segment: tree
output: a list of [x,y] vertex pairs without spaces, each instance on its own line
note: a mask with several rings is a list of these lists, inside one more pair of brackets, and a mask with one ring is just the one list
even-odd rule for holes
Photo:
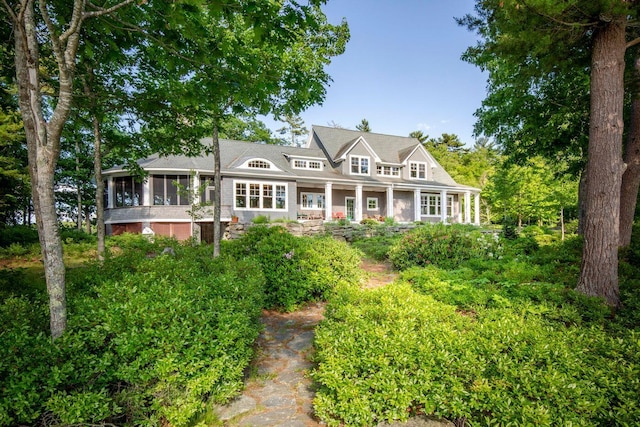
[[429,138],[429,136],[422,131],[418,130],[416,131],[414,131],[409,134],[409,137],[418,139],[420,142],[424,144]]
[[[146,99],[155,99],[150,103],[137,102],[148,109],[140,112],[143,121],[142,128],[148,141],[163,152],[179,151],[187,154],[200,155],[202,148],[212,153],[214,160],[214,197],[213,206],[214,228],[214,257],[220,254],[220,156],[219,137],[223,124],[231,116],[241,114],[249,115],[274,113],[276,117],[290,117],[290,131],[294,145],[296,134],[301,131],[296,115],[305,108],[322,100],[330,78],[324,69],[332,57],[343,52],[348,35],[346,21],[336,26],[329,24],[320,8],[322,1],[311,1],[307,7],[292,1],[267,3],[257,8],[252,0],[236,0],[223,5],[198,2],[179,8],[181,19],[164,23],[164,16],[150,17],[162,21],[163,33],[170,35],[172,50],[151,45],[144,54],[141,69],[157,70],[157,74],[140,73],[141,93]],[[211,146],[203,147],[199,141],[206,134],[213,136]]]
[[[16,78],[18,85],[18,98],[26,136],[34,209],[43,259],[50,309],[50,326],[53,340],[61,336],[67,325],[65,285],[65,270],[62,255],[62,245],[59,234],[54,194],[54,174],[60,151],[60,138],[72,104],[76,56],[81,37],[81,32],[84,22],[88,19],[107,15],[124,6],[131,4],[135,0],[126,0],[101,7],[79,0],[75,0],[71,6],[66,2],[55,3],[44,0],[38,1],[39,11],[35,9],[36,0],[2,1],[14,34]],[[44,97],[41,55],[50,53],[55,63],[52,78],[55,96],[51,97],[52,108],[50,114],[46,114],[47,106]]]
[[260,142],[268,144],[281,145],[286,145],[287,141],[281,138],[274,137],[270,129],[262,122],[253,117],[229,116],[221,123],[220,134],[221,138],[243,141],[256,142]]
[[[585,172],[585,217],[583,231],[585,242],[578,290],[584,293],[602,297],[612,306],[619,305],[617,270],[617,248],[619,240],[620,189],[624,167],[621,156],[622,150],[625,50],[636,45],[635,41],[626,42],[627,22],[638,14],[638,3],[619,0],[586,3],[575,0],[558,3],[536,0],[524,1],[479,1],[476,5],[477,16],[467,16],[458,22],[480,34],[484,41],[466,51],[464,58],[488,70],[490,75],[488,115],[482,116],[487,110],[478,112],[488,130],[503,143],[505,134],[525,136],[516,144],[526,156],[543,151],[559,154],[565,151],[576,157],[577,150],[565,150],[569,145],[565,142],[554,148],[554,135],[569,130],[566,141],[579,146],[583,140],[575,130],[588,123],[589,135]],[[583,120],[585,107],[580,101],[588,92],[590,104],[587,123]],[[558,94],[568,95],[561,98],[557,106],[552,103]],[[500,100],[506,106],[502,114],[498,112]],[[587,80],[581,70],[589,70]],[[517,109],[522,113],[509,117]],[[539,118],[547,119],[543,126]],[[584,90],[588,81],[589,91]],[[570,107],[578,101],[577,107]]]
[[367,120],[363,118],[359,124],[357,126],[356,124],[356,129],[362,132],[371,132],[371,129],[368,120]]
[[288,135],[288,145],[295,146],[302,146],[300,139],[305,137],[308,133],[307,129],[304,125],[304,121],[300,116],[294,115],[285,115],[283,118],[284,126],[277,131],[282,135]]

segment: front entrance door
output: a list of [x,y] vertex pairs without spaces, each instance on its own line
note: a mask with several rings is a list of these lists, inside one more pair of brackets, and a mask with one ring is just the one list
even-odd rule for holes
[[348,220],[353,220],[355,217],[355,198],[353,197],[346,197],[345,200],[346,211],[346,215]]

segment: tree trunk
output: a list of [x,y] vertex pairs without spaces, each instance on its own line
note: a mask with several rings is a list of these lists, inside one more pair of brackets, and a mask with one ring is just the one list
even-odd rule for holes
[[78,141],[76,137],[75,146],[75,150],[76,160],[75,164],[76,172],[76,177],[75,177],[77,193],[77,229],[82,230],[83,207],[82,198],[82,185],[80,181],[80,149]]
[[632,104],[630,120],[630,124],[624,156],[624,161],[627,167],[622,177],[620,213],[620,247],[625,247],[630,245],[631,241],[632,230],[640,184],[640,57],[635,59],[633,76],[634,82],[632,96]]
[[586,170],[586,190],[584,232],[584,246],[580,276],[576,290],[585,294],[604,298],[609,305],[615,307],[619,305],[618,270],[619,219],[620,205],[620,190],[624,167],[621,156],[622,151],[623,117],[625,33],[625,17],[616,15],[610,22],[602,23],[600,28],[595,32],[592,51],[590,124],[588,154]]
[[584,234],[585,210],[585,201],[587,197],[587,193],[586,176],[587,178],[586,170],[583,170],[580,176],[578,187],[578,223],[577,234],[582,237]]
[[[33,203],[44,265],[45,278],[49,297],[50,327],[53,340],[61,336],[66,328],[67,322],[65,280],[62,245],[59,233],[54,194],[54,174],[57,160],[59,156],[61,129],[69,114],[54,113],[49,124],[45,120],[42,109],[42,100],[39,73],[39,54],[33,1],[28,1],[23,12],[14,23],[15,39],[15,60],[21,113],[23,120],[27,144]],[[71,105],[71,87],[66,79],[61,78],[59,103]],[[68,93],[62,94],[65,89]]]
[[564,241],[565,239],[565,228],[564,213],[564,209],[562,206],[560,209],[560,215],[561,233],[561,240]]
[[214,189],[213,212],[213,241],[214,249],[213,256],[217,258],[220,254],[221,238],[221,176],[220,165],[221,163],[218,130],[218,119],[215,117],[213,128],[213,138],[212,146],[214,161]]
[[87,66],[87,76],[83,81],[84,92],[89,100],[92,111],[91,115],[94,139],[94,171],[96,183],[96,219],[97,241],[97,256],[100,261],[104,260],[105,254],[105,236],[104,211],[104,182],[102,172],[102,146],[100,120],[97,114],[96,109],[95,94],[92,89],[91,85],[93,82],[93,67]]

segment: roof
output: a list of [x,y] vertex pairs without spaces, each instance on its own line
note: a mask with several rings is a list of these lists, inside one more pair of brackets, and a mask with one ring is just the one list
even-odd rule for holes
[[366,141],[384,163],[401,163],[400,152],[409,149],[410,152],[415,146],[421,143],[415,138],[389,135],[338,128],[313,125],[311,130],[317,137],[317,141],[319,141],[326,150],[331,159],[335,160],[344,155],[346,150],[356,141],[361,137]]
[[[392,182],[416,185],[442,186],[462,188],[472,188],[457,184],[438,162],[430,155],[418,140],[414,138],[363,132],[329,127],[313,126],[309,146],[304,148],[220,139],[221,167],[223,173],[228,175],[253,177],[257,176],[279,178],[318,179],[322,180],[363,182],[374,184],[384,182]],[[341,168],[334,159],[346,154],[361,137],[378,156],[382,163],[401,164],[417,149],[425,151],[434,164],[432,179],[428,181],[406,180],[395,178],[379,177],[374,174],[370,176],[354,176],[341,174]],[[181,155],[160,156],[156,154],[137,162],[141,167],[150,172],[157,171],[161,172],[194,170],[202,173],[213,172],[214,159],[211,154],[192,157]],[[323,170],[295,169],[289,159],[297,157],[304,159],[314,158],[321,159],[324,165]],[[257,169],[239,168],[250,159],[264,159],[273,164],[277,169]],[[211,146],[212,138],[206,138],[201,141],[204,146]],[[122,171],[124,167],[114,167],[105,172],[110,173]]]

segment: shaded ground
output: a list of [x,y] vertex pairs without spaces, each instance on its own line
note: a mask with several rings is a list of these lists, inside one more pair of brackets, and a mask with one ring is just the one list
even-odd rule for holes
[[[217,413],[221,421],[230,426],[283,427],[311,427],[323,425],[313,415],[313,399],[315,394],[310,380],[306,374],[312,366],[310,359],[313,350],[314,328],[324,317],[324,303],[313,303],[293,313],[281,313],[273,311],[263,311],[264,330],[258,338],[259,355],[253,364],[246,388],[241,396],[226,406],[217,408]],[[369,274],[365,288],[376,288],[393,282],[398,276],[391,268],[390,264],[364,260],[361,267]],[[441,426],[446,425],[424,419],[411,420],[411,426]]]

